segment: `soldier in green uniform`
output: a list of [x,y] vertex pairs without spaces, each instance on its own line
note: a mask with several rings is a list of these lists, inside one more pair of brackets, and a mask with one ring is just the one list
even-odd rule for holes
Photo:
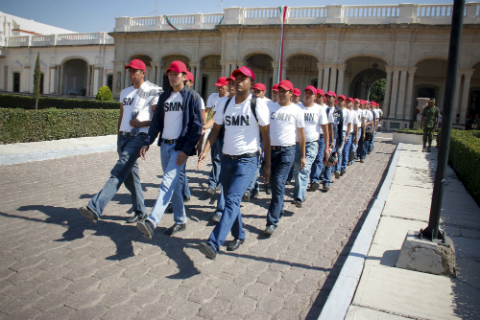
[[420,129],[423,129],[423,147],[422,151],[425,152],[425,147],[428,139],[428,147],[427,151],[430,152],[434,133],[434,131],[438,129],[440,118],[440,113],[439,109],[435,105],[435,99],[431,98],[427,107],[425,107],[423,111],[420,125]]

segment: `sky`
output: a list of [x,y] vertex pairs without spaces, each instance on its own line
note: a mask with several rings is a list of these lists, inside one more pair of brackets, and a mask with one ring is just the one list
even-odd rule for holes
[[[115,18],[125,16],[134,17],[155,15],[157,1],[158,3],[158,15],[205,13],[216,13],[221,12],[221,0],[173,0],[81,0],[0,0],[0,11],[27,19],[32,19],[38,22],[78,32],[89,32],[112,31],[115,25]],[[284,0],[280,2],[272,0],[245,0],[241,1],[223,0],[223,8],[238,6],[243,7],[273,7],[286,5],[291,6],[321,6],[335,4],[329,1],[315,0]],[[452,4],[454,1],[436,0],[408,1],[373,0],[345,0],[341,2],[339,0],[336,4],[349,5],[364,5],[410,3],[423,4]]]

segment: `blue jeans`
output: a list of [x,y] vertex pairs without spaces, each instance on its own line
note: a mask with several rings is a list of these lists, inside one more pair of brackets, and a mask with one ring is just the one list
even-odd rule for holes
[[220,180],[221,166],[221,157],[223,146],[223,144],[220,139],[217,139],[213,145],[210,151],[211,153],[212,165],[212,169],[209,176],[208,182],[210,187],[214,189],[216,189],[217,185],[218,185]]
[[117,162],[111,171],[111,175],[103,189],[92,198],[88,204],[88,208],[97,213],[100,218],[106,206],[112,199],[123,182],[131,194],[132,203],[136,214],[145,215],[146,211],[142,189],[140,181],[137,159],[140,155],[140,150],[143,145],[144,136],[137,136],[129,137],[118,134],[117,141],[117,151],[119,158]]
[[346,138],[345,140],[346,132],[344,131],[341,132],[343,138],[343,142],[341,146],[336,145],[336,149],[338,153],[338,160],[335,166],[334,167],[335,172],[340,172],[341,164],[342,164],[344,145],[345,147]]
[[[328,187],[330,186],[331,178],[331,174],[335,167],[335,166],[330,167],[325,165],[324,168],[324,178],[323,182],[324,186]],[[338,140],[334,140],[335,150],[339,149],[337,144]],[[332,152],[334,151],[333,149]]]
[[179,179],[179,183],[182,184],[182,194],[185,200],[186,199],[191,197],[191,192],[189,186],[188,179],[186,173],[186,163],[183,168],[182,173]]
[[323,133],[318,141],[318,150],[317,155],[313,163],[311,168],[310,179],[312,183],[315,182],[321,182],[325,165],[324,164],[324,157],[325,147],[325,142]]
[[251,197],[254,193],[259,193],[259,184],[258,179],[261,167],[261,157],[259,156],[258,164],[257,165],[257,169],[255,174],[252,180],[248,186],[246,192],[247,190],[250,194]]
[[294,199],[300,199],[302,202],[305,201],[305,194],[308,186],[310,175],[311,168],[313,163],[317,156],[318,152],[318,141],[312,142],[306,142],[306,154],[305,156],[306,160],[306,164],[303,170],[301,170],[300,163],[300,158],[301,156],[299,143],[296,144],[296,153],[294,162],[293,166],[295,170],[294,177],[295,175],[294,195]]
[[368,144],[368,147],[367,152],[372,152],[374,148],[374,140],[376,135],[376,131],[374,131],[372,135],[372,142],[371,140]]
[[293,180],[294,174],[294,167],[292,164],[292,166],[287,177],[287,181],[289,181]]
[[183,184],[179,181],[186,163],[179,166],[175,162],[180,151],[175,149],[175,144],[168,144],[162,143],[160,148],[161,158],[161,163],[163,171],[163,178],[159,188],[159,194],[152,210],[147,219],[151,221],[155,227],[158,225],[171,199],[173,207],[175,224],[183,224],[187,221],[183,195]]
[[359,158],[364,160],[366,156],[369,143],[369,142],[364,140],[361,135],[359,141],[359,143],[358,147],[357,152]]
[[285,185],[287,177],[295,157],[295,146],[291,146],[281,150],[271,150],[271,167],[270,184],[272,191],[272,198],[267,217],[267,226],[272,225],[276,227],[280,217],[280,215],[283,210],[285,189]]
[[254,174],[258,165],[258,158],[256,157],[233,160],[226,157],[222,157],[221,164],[221,168],[220,181],[222,185],[222,192],[225,197],[225,204],[222,216],[219,222],[215,227],[210,236],[208,242],[218,252],[230,232],[230,230],[234,238],[245,239],[245,231],[244,233],[240,209],[241,198],[245,192],[249,182],[253,179]]
[[352,132],[346,139],[344,143],[344,145],[342,157],[341,170],[346,170],[346,167],[349,160],[350,151],[353,139],[354,139],[354,135]]

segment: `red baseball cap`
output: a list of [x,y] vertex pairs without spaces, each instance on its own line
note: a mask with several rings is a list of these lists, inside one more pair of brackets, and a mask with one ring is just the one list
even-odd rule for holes
[[266,91],[266,87],[265,84],[261,83],[256,83],[253,87],[253,89],[256,89],[262,91]]
[[251,77],[253,81],[255,80],[255,76],[253,70],[247,67],[243,66],[238,69],[237,69],[232,72],[232,76],[236,77],[235,76],[239,73],[241,73],[244,75],[248,77]]
[[130,68],[138,70],[142,70],[142,71],[146,72],[146,66],[144,62],[142,60],[138,59],[133,59],[130,63],[129,65],[125,66],[125,69],[129,69]]
[[360,103],[361,103],[361,100],[357,98],[356,97],[354,101]]
[[329,91],[324,95],[329,96],[336,97],[336,93],[332,91]]
[[345,95],[340,95],[337,97],[337,101],[339,99],[343,99],[345,102],[347,100]]
[[294,88],[293,91],[293,95],[300,97],[301,96],[301,92],[300,89],[296,88]]
[[316,90],[316,94],[318,95],[325,96],[324,90],[320,88],[317,88]]
[[187,72],[187,80],[189,80],[193,83],[194,82],[194,78],[192,73],[188,71]]
[[294,89],[293,83],[288,80],[282,80],[278,85],[279,88],[282,88],[288,91],[290,91]]
[[227,81],[235,81],[235,77],[231,76],[228,78],[227,77]]
[[354,100],[354,99],[350,97],[346,100],[352,102],[353,104]]
[[272,91],[278,91],[278,84],[274,84],[272,88]]
[[176,73],[187,73],[188,71],[185,64],[182,61],[176,60],[172,62],[166,72],[167,73],[171,70]]
[[227,86],[228,84],[227,78],[225,77],[220,77],[219,79],[218,77],[217,83],[216,83],[213,85],[219,87],[222,86]]
[[310,91],[314,94],[316,95],[317,94],[317,90],[314,86],[310,85],[308,86],[304,89],[304,93],[306,91]]

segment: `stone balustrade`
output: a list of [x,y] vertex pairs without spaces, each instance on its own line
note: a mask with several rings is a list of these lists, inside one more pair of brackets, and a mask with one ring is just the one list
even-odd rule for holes
[[65,34],[43,35],[35,35],[19,36],[9,37],[7,40],[7,47],[21,47],[25,46],[30,47],[51,46],[76,45],[114,44],[114,39],[105,32],[100,32],[96,33],[79,33]]
[[[409,4],[399,4],[397,5],[368,5],[348,6],[336,5],[309,7],[289,7],[287,13],[286,24],[320,24],[324,23],[355,24],[380,24],[403,23],[434,24],[451,24],[452,5],[440,4],[425,5]],[[214,29],[219,22],[223,25],[248,25],[279,24],[281,19],[279,7],[265,7],[251,8],[231,7],[224,9],[224,13],[206,14],[174,15],[168,16],[171,23],[180,30],[204,29]],[[174,29],[169,26],[164,16],[157,16],[153,17],[121,17],[116,19],[115,32],[131,32],[160,30],[165,31]],[[476,2],[466,4],[464,24],[480,24],[480,3]]]

